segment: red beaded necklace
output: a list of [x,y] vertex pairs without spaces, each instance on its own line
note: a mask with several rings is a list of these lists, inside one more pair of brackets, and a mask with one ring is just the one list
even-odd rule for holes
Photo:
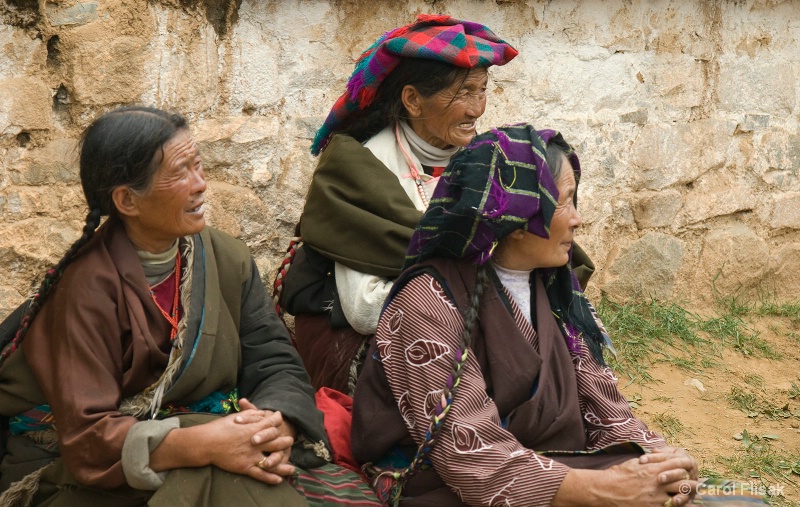
[[170,340],[174,340],[178,332],[178,326],[179,320],[178,316],[180,285],[180,278],[181,274],[180,270],[181,260],[181,256],[179,252],[176,256],[175,271],[175,286],[174,295],[171,313],[166,312],[159,303],[152,289],[150,291],[151,297],[161,313],[171,325]]

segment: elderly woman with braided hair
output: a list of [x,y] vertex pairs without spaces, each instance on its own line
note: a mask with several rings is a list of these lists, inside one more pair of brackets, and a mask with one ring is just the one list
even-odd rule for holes
[[582,221],[575,207],[580,170],[577,157],[560,135],[523,124],[502,127],[476,137],[448,166],[411,241],[403,273],[393,284],[354,395],[352,442],[354,456],[372,474],[373,486],[386,503],[405,506],[547,506],[590,505],[637,506],[686,505],[697,485],[697,463],[684,450],[671,447],[633,415],[610,369],[605,366],[602,351],[608,340],[577,283],[569,263],[574,233]]
[[[79,172],[89,211],[83,233],[54,268],[49,270],[35,297],[8,320],[21,322],[3,349],[0,367],[0,408],[10,420],[11,435],[2,465],[2,505],[220,506],[312,505],[342,495],[376,505],[374,496],[354,473],[329,464],[329,445],[307,375],[284,326],[275,313],[245,244],[205,225],[205,180],[199,152],[183,117],[152,108],[126,107],[100,116],[83,133]],[[313,492],[316,502],[299,494]]]

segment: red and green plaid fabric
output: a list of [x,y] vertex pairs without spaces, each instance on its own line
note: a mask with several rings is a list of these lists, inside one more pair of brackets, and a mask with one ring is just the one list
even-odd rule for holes
[[504,65],[518,54],[517,50],[499,38],[487,27],[479,23],[459,20],[446,15],[435,15],[419,14],[415,22],[387,32],[368,48],[357,60],[355,69],[348,82],[346,92],[337,100],[321,128],[317,132],[310,151],[317,156],[324,148],[338,127],[354,112],[370,105],[375,97],[378,87],[404,57],[438,60],[463,68],[486,67],[493,65]]
[[310,507],[321,507],[339,505],[357,507],[378,507],[382,505],[372,490],[360,475],[343,467],[330,463],[319,467],[306,470],[297,467],[297,473],[288,480],[292,485],[308,502]]

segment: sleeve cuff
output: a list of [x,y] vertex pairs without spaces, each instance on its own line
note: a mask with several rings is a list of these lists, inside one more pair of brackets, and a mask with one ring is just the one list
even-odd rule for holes
[[133,488],[143,490],[157,490],[163,483],[168,472],[154,472],[150,467],[150,454],[163,440],[171,430],[181,427],[178,418],[169,418],[162,420],[149,420],[136,423],[128,431],[122,449],[122,468],[128,484]]

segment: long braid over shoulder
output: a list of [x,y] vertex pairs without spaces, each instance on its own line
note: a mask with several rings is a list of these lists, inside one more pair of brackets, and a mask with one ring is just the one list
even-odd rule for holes
[[[420,470],[435,445],[438,435],[443,426],[444,420],[451,407],[460,385],[460,381],[469,355],[472,335],[479,320],[480,305],[486,288],[490,283],[487,264],[477,266],[475,287],[471,295],[469,307],[465,310],[464,325],[459,346],[454,353],[451,372],[448,376],[442,395],[440,404],[433,408],[433,416],[423,441],[418,448],[416,454],[407,467],[398,471],[384,471],[373,478],[372,483],[373,487],[381,496],[386,495],[383,499],[385,504],[396,506],[399,502],[402,490],[407,480]],[[384,478],[389,478],[393,481],[391,488],[386,488],[381,484]]]
[[84,227],[81,235],[70,247],[57,264],[47,271],[43,280],[33,295],[21,321],[20,326],[11,341],[3,347],[2,353],[0,353],[0,364],[19,347],[31,323],[41,307],[43,302],[51,290],[58,282],[67,266],[78,252],[93,236],[96,229],[99,225],[101,216],[100,208],[92,208],[87,215]]

